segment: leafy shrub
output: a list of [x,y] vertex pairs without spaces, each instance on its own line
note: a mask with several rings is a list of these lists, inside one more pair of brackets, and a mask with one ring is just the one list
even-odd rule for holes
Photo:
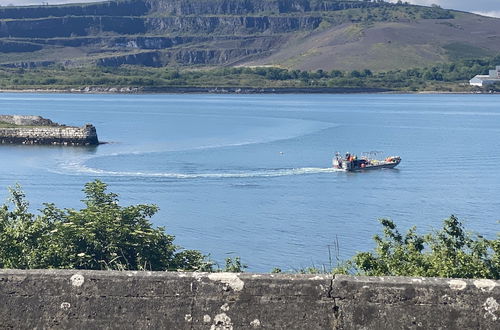
[[97,180],[85,185],[84,209],[79,210],[58,208],[53,204],[45,204],[39,215],[35,215],[29,212],[29,205],[22,190],[17,186],[10,191],[10,203],[0,207],[0,267],[24,269],[43,268],[106,269],[117,270],[173,270],[212,271],[212,265],[200,251],[190,250],[182,250],[173,244],[174,236],[166,234],[163,227],[154,228],[149,220],[159,209],[154,205],[144,205],[120,206],[117,194],[106,192],[107,184]]
[[225,259],[225,268],[221,271],[228,272],[239,273],[244,271],[244,270],[249,267],[247,265],[242,263],[240,257],[237,257],[233,258],[229,257]]
[[372,276],[417,276],[463,278],[483,278],[500,279],[500,233],[497,240],[488,240],[481,236],[472,234],[465,231],[463,225],[454,215],[444,221],[442,230],[423,235],[417,234],[415,226],[403,235],[397,230],[396,226],[392,221],[385,219],[380,220],[383,227],[383,236],[375,235],[376,248],[374,252],[362,252],[357,254],[349,261],[333,271],[337,273],[351,273]]

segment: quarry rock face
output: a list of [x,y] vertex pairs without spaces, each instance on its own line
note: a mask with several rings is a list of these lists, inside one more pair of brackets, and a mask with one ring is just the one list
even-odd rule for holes
[[[71,66],[89,65],[112,66],[122,65],[167,66],[221,66],[240,65],[251,66],[274,65],[303,70],[404,69],[410,66],[443,62],[443,56],[453,58],[447,51],[452,44],[460,45],[460,49],[472,49],[485,56],[500,51],[500,43],[494,41],[500,28],[500,20],[464,13],[455,16],[451,11],[435,7],[431,8],[386,2],[331,0],[123,0],[96,3],[21,7],[0,7],[0,66],[11,68],[32,68],[57,64]],[[249,38],[266,41],[244,46],[212,42],[227,40],[243,42]],[[400,61],[386,61],[394,56]]]
[[382,4],[373,2],[344,0],[227,0],[127,0],[123,1],[111,1],[92,4],[80,5],[24,7],[16,7],[0,8],[0,19],[21,19],[49,17],[80,16],[142,16],[152,13],[171,16],[180,15],[204,15],[208,14],[217,15],[243,15],[255,13],[279,14],[292,13],[301,13],[319,11],[330,11],[357,8],[366,8],[382,6]]
[[[29,68],[59,64],[81,64],[90,63],[102,66],[137,65],[156,67],[170,65],[226,65],[263,56],[285,44],[294,34],[315,31],[323,21],[322,11],[334,11],[352,8],[366,8],[377,7],[382,4],[362,1],[322,0],[172,0],[127,0],[77,5],[17,7],[0,8],[0,53],[35,53],[39,52],[40,56],[30,56],[30,60],[0,61],[0,66],[15,68]],[[266,40],[259,47],[252,45],[235,45],[211,44],[209,38],[215,37],[219,40],[244,40],[249,38]],[[73,58],[75,47],[90,54],[104,53],[95,59]]]

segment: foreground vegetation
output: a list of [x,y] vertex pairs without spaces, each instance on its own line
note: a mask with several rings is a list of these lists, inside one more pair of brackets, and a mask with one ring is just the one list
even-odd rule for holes
[[99,180],[85,184],[85,208],[79,210],[58,208],[53,204],[45,204],[39,215],[35,215],[29,212],[24,193],[18,187],[11,189],[9,203],[0,207],[0,267],[20,269],[49,268],[59,268],[125,270],[174,270],[213,271],[213,264],[197,250],[183,250],[173,244],[174,236],[167,234],[163,227],[153,228],[149,220],[159,209],[153,205],[136,205],[124,207],[120,205],[116,194],[106,192],[106,185]]
[[[244,67],[233,67],[210,69],[192,69],[178,70],[170,68],[152,68],[136,66],[125,66],[113,68],[92,66],[68,68],[61,66],[34,69],[12,68],[0,68],[0,89],[58,89],[62,90],[81,89],[86,87],[108,89],[117,88],[136,88],[140,91],[163,91],[175,88],[189,87],[212,88],[220,87],[255,88],[379,88],[403,91],[448,91],[452,92],[469,91],[484,91],[484,89],[469,86],[468,81],[477,74],[487,74],[488,70],[500,64],[500,56],[473,60],[460,60],[452,63],[442,64],[427,68],[420,68],[382,72],[373,72],[367,69],[359,71],[355,70],[347,72],[337,70],[327,71],[319,70],[312,72],[271,67],[248,68]],[[500,86],[489,86],[486,90],[500,91]]]
[[443,221],[443,228],[437,231],[422,235],[417,234],[416,227],[411,228],[406,234],[402,234],[398,231],[396,226],[392,221],[385,219],[380,220],[383,227],[383,236],[377,235],[374,238],[376,245],[374,252],[362,252],[357,254],[350,260],[334,270],[335,273],[375,276],[413,276],[436,277],[465,278],[481,278],[500,279],[500,233],[492,240],[465,231],[463,225],[454,215]]
[[[53,204],[45,204],[39,215],[29,213],[29,206],[24,194],[18,186],[10,190],[9,202],[0,207],[0,268],[28,269],[45,268],[110,270],[201,271],[218,271],[241,272],[246,268],[239,257],[226,259],[225,268],[218,267],[199,251],[182,249],[174,244],[174,236],[167,234],[162,226],[154,229],[149,219],[159,210],[155,205],[144,205],[120,206],[117,194],[106,192],[106,184],[98,180],[85,184],[85,207],[80,210],[58,208]],[[377,276],[414,276],[437,277],[482,278],[500,279],[500,232],[495,240],[466,232],[463,225],[454,215],[444,221],[442,229],[423,235],[417,233],[416,228],[412,228],[405,234],[401,234],[393,222],[382,218],[383,234],[374,236],[376,247],[373,252],[362,252],[333,269],[332,273]],[[306,273],[330,272],[325,269],[310,268],[300,271]],[[282,272],[277,268],[273,272]]]

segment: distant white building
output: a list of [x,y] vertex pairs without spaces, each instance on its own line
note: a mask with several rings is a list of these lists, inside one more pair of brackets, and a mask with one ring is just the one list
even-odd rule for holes
[[469,81],[470,85],[475,86],[479,86],[481,87],[487,85],[496,83],[500,83],[500,66],[496,66],[496,69],[492,70],[489,70],[489,75],[477,75]]

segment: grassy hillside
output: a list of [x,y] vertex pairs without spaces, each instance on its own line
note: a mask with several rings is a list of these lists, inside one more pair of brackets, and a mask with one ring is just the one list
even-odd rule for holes
[[[286,45],[269,56],[240,63],[244,65],[278,65],[282,67],[306,70],[314,70],[318,68],[329,70],[337,68],[350,70],[368,68],[374,71],[389,70],[429,66],[434,64],[462,59],[471,59],[500,54],[500,19],[484,17],[465,13],[452,12],[454,18],[438,19],[410,19],[366,20],[356,23],[351,22],[325,27],[322,31],[318,30],[303,36],[298,36],[288,41]],[[374,13],[379,9],[364,11]],[[404,9],[413,10],[412,6]]]

